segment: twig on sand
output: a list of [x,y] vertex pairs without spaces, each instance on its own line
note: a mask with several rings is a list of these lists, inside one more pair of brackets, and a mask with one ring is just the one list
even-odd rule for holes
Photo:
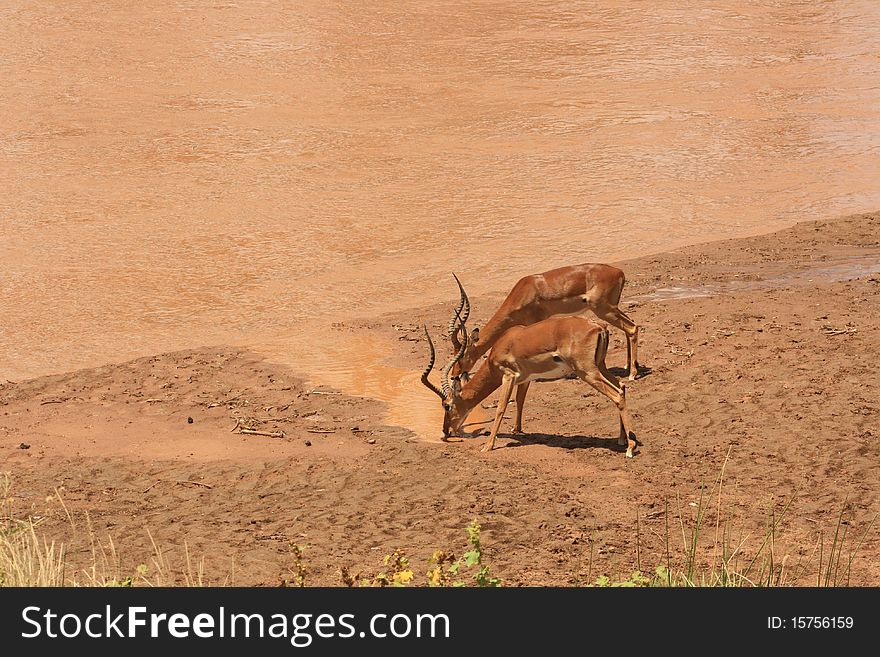
[[41,401],[40,404],[43,405],[55,403],[62,403],[68,400],[64,398],[62,399],[52,399]]
[[323,434],[327,434],[334,433],[337,431],[335,430],[329,429],[331,430],[325,429],[307,429],[307,432],[312,433]]
[[305,392],[307,393],[305,394],[327,395],[338,395],[342,393],[335,391],[325,391],[313,390],[309,390]]
[[281,438],[285,436],[284,431],[271,432],[242,428],[238,430],[240,434],[253,435],[257,435],[271,437]]
[[829,325],[823,325],[823,332],[825,335],[832,336],[844,334],[853,334],[857,332],[857,328],[853,324],[848,324],[842,329],[838,329],[833,327]]
[[243,426],[241,418],[236,418],[236,423],[230,431],[234,433],[237,429],[239,434],[253,435],[257,435],[280,438],[285,437],[285,432],[282,430],[271,432],[252,429]]
[[[187,480],[177,480],[172,483],[180,485],[190,484],[207,488],[212,490],[213,486],[211,485],[195,481]],[[146,493],[156,486],[161,483],[169,483],[169,480],[157,480],[152,484],[148,487],[142,491],[142,494]]]
[[147,488],[142,491],[142,495],[146,493],[157,485],[161,483],[162,483],[163,480],[158,480],[152,484]]

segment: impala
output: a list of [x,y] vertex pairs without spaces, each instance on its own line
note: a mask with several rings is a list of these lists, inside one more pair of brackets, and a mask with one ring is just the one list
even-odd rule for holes
[[467,349],[468,338],[458,310],[455,315],[459,320],[458,328],[463,336],[456,353],[441,372],[441,389],[427,379],[435,364],[435,349],[426,325],[424,329],[430,350],[429,362],[421,377],[422,383],[441,398],[444,410],[443,434],[446,439],[459,433],[470,412],[496,389],[501,388],[495,419],[483,451],[492,451],[507,405],[516,386],[516,412],[515,433],[522,432],[522,413],[527,391],[532,382],[551,381],[575,376],[588,383],[617,405],[620,424],[619,445],[627,444],[626,456],[632,458],[636,443],[626,410],[625,385],[607,370],[604,361],[608,343],[608,330],[592,321],[579,317],[554,316],[527,326],[514,326],[497,339],[488,356],[476,373],[462,386],[460,378],[450,377],[451,370],[463,357]]
[[[598,317],[624,332],[627,340],[627,368],[625,376],[632,380],[638,375],[637,347],[638,327],[618,306],[625,280],[624,271],[606,264],[592,264],[588,263],[564,267],[524,277],[518,281],[501,305],[482,330],[474,328],[468,341],[470,345],[452,371],[452,376],[457,377],[470,371],[478,361],[511,326],[533,324],[552,316],[580,315],[590,310]],[[450,335],[457,350],[460,343],[452,333],[454,318],[450,322]],[[457,277],[464,305],[466,296]],[[465,330],[461,322],[461,331]]]

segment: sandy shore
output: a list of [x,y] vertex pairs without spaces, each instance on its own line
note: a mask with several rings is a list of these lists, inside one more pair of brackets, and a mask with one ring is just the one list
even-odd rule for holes
[[[776,531],[774,552],[795,573],[798,563],[807,565],[799,584],[814,584],[818,567],[816,547],[822,537],[826,551],[842,509],[852,538],[860,535],[879,511],[880,459],[878,414],[880,389],[872,360],[880,347],[880,213],[803,224],[769,235],[702,245],[621,263],[628,276],[623,305],[642,328],[641,359],[651,370],[627,389],[631,414],[641,446],[631,461],[616,446],[616,416],[609,402],[577,380],[532,387],[522,435],[501,434],[497,451],[479,454],[480,438],[450,445],[425,443],[404,428],[384,426],[379,402],[308,389],[293,373],[239,350],[214,346],[26,381],[0,383],[0,470],[12,473],[14,514],[36,518],[45,537],[65,542],[74,569],[90,562],[89,530],[99,544],[115,543],[123,575],[153,554],[148,531],[173,563],[182,564],[184,542],[192,555],[204,556],[209,581],[274,585],[289,575],[290,543],[304,544],[310,584],[340,584],[339,567],[367,571],[379,569],[382,556],[399,547],[407,551],[418,574],[435,548],[462,550],[465,525],[476,517],[482,525],[485,559],[508,584],[579,584],[603,574],[625,577],[640,563],[644,571],[664,562],[668,534],[674,559],[682,554],[681,516],[686,530],[696,514],[701,494],[714,496],[704,521],[707,535],[726,525],[745,556],[753,554],[762,541],[768,513],[794,499]],[[338,330],[367,332],[388,338],[388,363],[418,370],[425,364],[425,345],[414,328],[423,321],[438,332],[448,319],[449,302],[416,313],[339,326]],[[880,585],[880,538],[876,529],[868,534],[852,566],[852,584]],[[473,300],[475,323],[486,321],[502,294]],[[608,364],[623,366],[624,342],[615,331]],[[700,559],[711,559],[713,537],[705,535]],[[284,437],[237,433],[235,425]],[[716,483],[723,467],[720,508]]]

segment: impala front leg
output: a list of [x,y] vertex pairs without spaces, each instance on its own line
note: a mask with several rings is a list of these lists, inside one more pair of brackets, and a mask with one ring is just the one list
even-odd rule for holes
[[531,383],[527,382],[517,386],[516,395],[516,418],[513,433],[517,434],[522,433],[522,417],[525,399],[530,385]]
[[638,354],[638,326],[633,325],[634,329],[631,336],[627,334],[627,359],[628,363],[627,370],[627,378],[631,381],[636,379],[639,373]]
[[618,408],[620,424],[620,435],[618,441],[620,445],[626,444],[626,457],[633,458],[633,451],[637,445],[634,433],[631,431],[625,396],[626,392],[625,386],[622,381],[620,386],[621,392],[617,399],[612,398]]
[[501,424],[507,406],[511,397],[516,378],[515,374],[505,374],[502,381],[501,390],[495,419],[487,442],[480,450],[484,452],[491,451],[494,447],[495,440]]

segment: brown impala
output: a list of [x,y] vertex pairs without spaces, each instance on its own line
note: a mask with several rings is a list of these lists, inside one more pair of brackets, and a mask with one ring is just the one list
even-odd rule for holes
[[[624,271],[606,264],[592,264],[588,263],[559,268],[542,273],[526,276],[519,280],[498,309],[482,330],[476,328],[472,331],[466,351],[452,371],[453,378],[469,371],[510,327],[520,325],[529,325],[556,315],[580,315],[589,310],[601,319],[625,332],[627,340],[627,365],[626,376],[632,381],[638,373],[637,345],[638,327],[618,306],[625,280]],[[454,319],[450,321],[450,336],[457,349],[459,342],[452,334]],[[459,281],[463,305],[466,297]]]
[[620,424],[619,445],[627,444],[626,456],[631,458],[636,444],[626,409],[625,385],[606,369],[604,360],[608,344],[608,330],[585,318],[555,316],[527,326],[514,326],[497,339],[487,358],[476,373],[462,386],[459,378],[450,378],[450,371],[462,358],[467,348],[467,335],[459,318],[460,307],[455,316],[459,319],[459,327],[464,337],[458,345],[458,351],[442,371],[440,390],[427,380],[435,361],[435,348],[426,327],[425,332],[430,348],[430,360],[421,377],[422,383],[442,399],[444,411],[443,433],[446,438],[458,434],[470,412],[500,385],[501,391],[495,418],[488,440],[481,451],[488,451],[494,448],[495,439],[514,387],[518,388],[516,397],[517,409],[514,433],[522,432],[522,411],[529,385],[534,381],[551,381],[575,376],[590,384],[614,403],[618,409]]

